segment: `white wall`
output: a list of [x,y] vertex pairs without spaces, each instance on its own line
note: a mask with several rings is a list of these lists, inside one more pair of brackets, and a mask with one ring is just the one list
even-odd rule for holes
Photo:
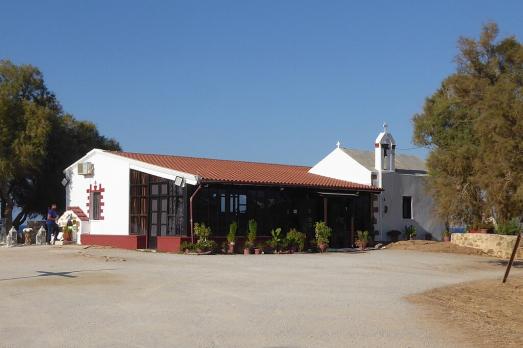
[[73,166],[66,171],[66,176],[71,179],[66,189],[66,207],[75,206],[79,206],[87,215],[88,207],[88,193],[86,192],[90,185],[101,185],[106,190],[102,194],[104,203],[102,216],[104,220],[90,220],[89,227],[91,234],[127,235],[129,232],[129,197],[130,193],[129,178],[129,163],[124,158],[120,159],[116,156],[97,151],[95,151],[82,161],[86,162],[90,162],[94,164],[94,176],[83,176],[77,174],[77,165]]
[[309,170],[310,173],[360,184],[371,185],[371,171],[370,171],[339,148],[336,148],[328,155]]
[[[445,226],[444,221],[438,217],[435,211],[435,206],[432,197],[426,190],[426,181],[427,177],[423,175],[412,175],[402,174],[395,172],[381,172],[382,177],[381,180],[384,191],[379,195],[379,217],[377,227],[380,229],[379,240],[388,240],[387,232],[391,230],[397,230],[403,233],[406,225],[412,225],[416,226],[417,232],[417,239],[424,239],[427,232],[432,234],[433,238],[437,239],[441,239]],[[403,219],[403,206],[402,202],[403,196],[412,196],[412,219]],[[385,204],[388,208],[387,213],[383,212]]]

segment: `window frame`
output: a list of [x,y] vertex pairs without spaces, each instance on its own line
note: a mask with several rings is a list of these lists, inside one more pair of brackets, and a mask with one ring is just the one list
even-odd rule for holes
[[102,193],[98,191],[94,191],[90,193],[90,220],[102,220],[101,213],[102,213],[101,209],[102,205]]

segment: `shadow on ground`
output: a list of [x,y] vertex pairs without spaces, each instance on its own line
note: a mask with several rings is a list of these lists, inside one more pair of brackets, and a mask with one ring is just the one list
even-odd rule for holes
[[26,276],[9,278],[0,279],[0,281],[7,281],[25,279],[43,277],[52,277],[73,278],[77,278],[76,273],[93,272],[103,271],[107,271],[116,270],[114,269],[95,269],[93,270],[81,270],[65,271],[59,272],[41,271],[37,271],[35,272],[40,274],[38,274],[30,276]]

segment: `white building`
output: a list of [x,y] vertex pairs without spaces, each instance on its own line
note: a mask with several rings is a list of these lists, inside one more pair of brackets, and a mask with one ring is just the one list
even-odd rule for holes
[[376,139],[374,152],[358,151],[338,146],[322,160],[312,167],[188,157],[93,150],[64,170],[66,181],[66,207],[82,221],[78,240],[85,244],[97,244],[131,248],[156,248],[167,251],[177,251],[181,242],[192,238],[192,223],[203,222],[211,226],[215,237],[219,241],[225,237],[228,226],[232,221],[237,222],[242,233],[246,228],[248,219],[257,219],[259,227],[259,237],[264,238],[270,236],[270,230],[280,226],[285,230],[296,228],[308,234],[308,241],[314,237],[313,223],[323,219],[333,230],[331,247],[349,247],[354,245],[357,230],[370,230],[376,241],[389,241],[388,230],[403,231],[408,224],[417,227],[417,239],[423,239],[428,232],[439,240],[444,224],[434,216],[432,199],[425,189],[426,171],[424,161],[412,156],[396,155],[396,143],[386,128]]
[[436,215],[433,199],[427,189],[426,181],[428,174],[425,161],[416,156],[396,154],[396,142],[385,123],[383,132],[379,133],[374,143],[374,151],[366,151],[344,148],[339,146],[311,169],[311,173],[378,187],[384,189],[379,196],[375,196],[373,204],[375,240],[386,241],[391,239],[387,232],[394,230],[403,232],[406,226],[415,226],[417,231],[417,239],[431,238],[441,239],[446,223]]

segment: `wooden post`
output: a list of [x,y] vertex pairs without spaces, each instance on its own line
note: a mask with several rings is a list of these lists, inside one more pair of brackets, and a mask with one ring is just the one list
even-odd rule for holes
[[517,237],[511,257],[507,266],[507,268],[503,279],[503,283],[505,283],[507,279],[514,261],[515,257],[519,247],[521,239],[521,232],[519,232]]
[[356,207],[356,203],[355,199],[351,199],[351,216],[350,220],[351,226],[351,232],[350,239],[351,237],[350,243],[350,247],[354,247],[355,237],[356,237],[355,232],[355,221]]
[[328,221],[328,210],[327,212],[328,206],[328,202],[327,197],[325,197],[323,198],[324,210],[324,221],[326,225],[328,223],[327,219]]
[[191,239],[191,243],[194,243],[194,231],[193,212],[193,199],[202,188],[202,187],[201,183],[190,197],[189,201],[190,217],[190,225]]

